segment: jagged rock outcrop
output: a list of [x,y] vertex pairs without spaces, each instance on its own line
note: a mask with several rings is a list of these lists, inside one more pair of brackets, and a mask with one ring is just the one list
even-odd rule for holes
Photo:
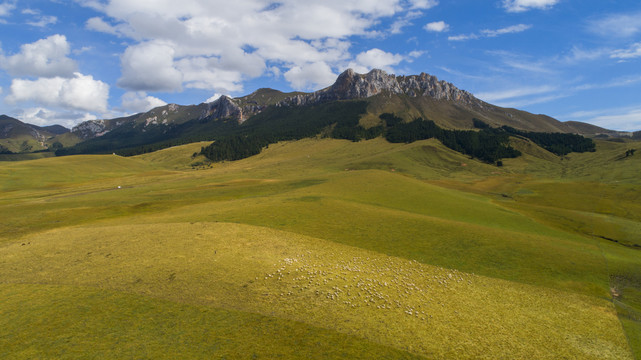
[[231,118],[236,120],[240,123],[244,122],[249,117],[262,111],[267,106],[262,106],[257,103],[253,103],[240,105],[238,99],[233,99],[224,95],[212,102],[207,104],[207,108],[202,113],[201,118],[210,117],[217,119]]
[[99,136],[103,135],[109,131],[107,128],[107,120],[88,120],[90,121],[85,121],[76,126],[72,128],[72,133],[76,134],[79,137],[84,140],[93,138]]
[[457,88],[452,84],[444,81],[440,81],[434,76],[424,73],[408,76],[396,76],[392,74],[387,74],[384,70],[375,69],[366,74],[357,74],[352,69],[348,69],[340,75],[332,86],[314,93],[297,95],[282,101],[279,105],[283,106],[292,105],[290,106],[307,105],[331,101],[368,98],[385,92],[398,95],[403,94],[413,97],[428,96],[438,100],[446,100],[453,101],[468,105],[483,107],[484,103],[468,92]]
[[216,100],[212,102],[207,104],[208,106],[201,117],[203,118],[207,117],[220,118],[237,118],[242,119],[242,109],[235,103],[233,99],[227,96],[223,95]]

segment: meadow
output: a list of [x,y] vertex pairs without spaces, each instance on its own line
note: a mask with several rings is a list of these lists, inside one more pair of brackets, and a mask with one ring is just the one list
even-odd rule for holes
[[0,163],[0,358],[195,358],[234,359],[273,358],[526,359],[633,359],[641,357],[641,171],[641,156],[624,157],[625,151],[641,143],[597,141],[597,152],[557,157],[521,139],[512,144],[525,154],[498,167],[472,160],[431,140],[393,145],[380,138],[356,143],[342,140],[312,139],[272,144],[259,155],[235,162],[210,163],[200,156],[191,156],[206,144],[196,143],[129,158],[112,155],[75,156]]

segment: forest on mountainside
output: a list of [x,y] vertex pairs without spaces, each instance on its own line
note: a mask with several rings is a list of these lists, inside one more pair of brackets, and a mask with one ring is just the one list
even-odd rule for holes
[[381,125],[364,129],[359,123],[359,116],[365,112],[366,102],[341,102],[336,103],[290,109],[276,108],[258,115],[248,121],[247,127],[241,127],[233,134],[218,137],[211,145],[202,148],[201,153],[213,161],[236,160],[259,154],[264,147],[279,141],[296,140],[321,134],[328,137],[356,141],[366,140],[382,136],[391,143],[409,143],[420,140],[435,138],[449,148],[485,162],[499,164],[501,159],[519,157],[521,153],[509,145],[510,135],[526,138],[556,155],[565,155],[571,152],[594,151],[595,146],[592,140],[579,135],[558,133],[527,132],[504,126],[497,129],[478,119],[473,119],[474,126],[479,130],[450,130],[441,128],[432,121],[420,118],[407,122],[391,113],[380,114]]

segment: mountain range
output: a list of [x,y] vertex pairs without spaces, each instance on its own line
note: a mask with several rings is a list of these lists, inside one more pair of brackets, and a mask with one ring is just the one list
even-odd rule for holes
[[285,93],[272,89],[262,88],[249,95],[236,98],[223,96],[212,102],[186,106],[171,104],[155,108],[147,112],[119,118],[86,121],[69,130],[58,125],[43,127],[26,124],[4,115],[0,119],[0,145],[12,152],[29,152],[65,148],[60,154],[93,153],[107,153],[136,148],[136,152],[144,152],[193,141],[213,140],[221,136],[236,132],[260,120],[254,120],[259,114],[277,111],[281,115],[285,112],[320,106],[338,102],[365,102],[365,108],[359,116],[359,124],[364,128],[375,127],[381,123],[380,114],[391,113],[407,122],[417,118],[428,119],[443,129],[474,129],[473,119],[479,120],[493,127],[507,126],[518,130],[539,132],[570,133],[593,137],[639,136],[641,133],[625,133],[601,128],[590,124],[577,122],[562,122],[545,115],[538,115],[515,109],[499,107],[480,100],[468,92],[426,73],[408,76],[396,76],[377,69],[365,74],[358,74],[349,69],[338,76],[334,84],[324,89],[310,93],[297,92]]

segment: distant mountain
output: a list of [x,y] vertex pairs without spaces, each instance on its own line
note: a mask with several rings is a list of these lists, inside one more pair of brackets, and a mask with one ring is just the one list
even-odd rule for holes
[[29,125],[31,126],[38,129],[42,129],[42,131],[44,131],[57,135],[61,135],[70,132],[70,129],[60,125],[53,125],[41,127],[38,127],[34,125]]
[[14,118],[4,115],[0,115],[0,145],[12,152],[16,153],[23,152],[30,152],[48,149],[50,141],[57,136],[70,132],[70,130],[59,125],[43,127],[25,123]]
[[222,96],[213,102],[196,105],[184,105],[170,104],[155,108],[147,112],[121,118],[102,120],[92,120],[81,123],[73,128],[72,132],[82,139],[86,140],[102,136],[117,128],[124,126],[134,129],[142,133],[157,127],[170,127],[183,124],[192,120],[215,119],[233,119],[240,123],[263,110],[268,106],[277,104],[285,100],[303,93],[284,93],[277,90],[262,88],[249,95],[233,99],[226,96]]
[[[118,151],[129,154],[156,150],[165,147],[195,141],[211,140],[235,134],[247,134],[246,128],[259,126],[264,134],[269,131],[285,131],[275,126],[300,126],[311,117],[303,109],[341,102],[366,102],[358,116],[359,122],[365,129],[381,125],[380,115],[386,113],[393,114],[406,122],[419,118],[431,120],[442,129],[474,129],[474,118],[495,128],[506,126],[517,130],[537,132],[575,133],[583,135],[615,134],[616,132],[590,125],[574,122],[564,123],[545,115],[537,115],[515,109],[502,108],[482,101],[468,92],[428,74],[405,76],[396,76],[381,70],[373,70],[366,74],[357,74],[351,69],[342,73],[333,85],[312,93],[295,92],[285,93],[271,89],[260,89],[249,95],[237,98],[223,96],[212,102],[185,106],[171,104],[156,108],[148,112],[116,119],[96,120],[84,122],[73,128],[71,133],[83,142],[59,152],[63,154],[86,153],[108,153]],[[290,122],[279,122],[278,118],[289,118]],[[301,114],[299,119],[294,117],[297,112]],[[307,133],[296,130],[291,133]],[[335,116],[329,111],[326,116]]]
[[629,137],[631,135],[629,132],[625,132],[610,130],[594,125],[586,123],[574,121],[567,121],[563,123],[568,126],[573,132],[580,134],[596,135],[617,137],[620,136],[625,136]]

